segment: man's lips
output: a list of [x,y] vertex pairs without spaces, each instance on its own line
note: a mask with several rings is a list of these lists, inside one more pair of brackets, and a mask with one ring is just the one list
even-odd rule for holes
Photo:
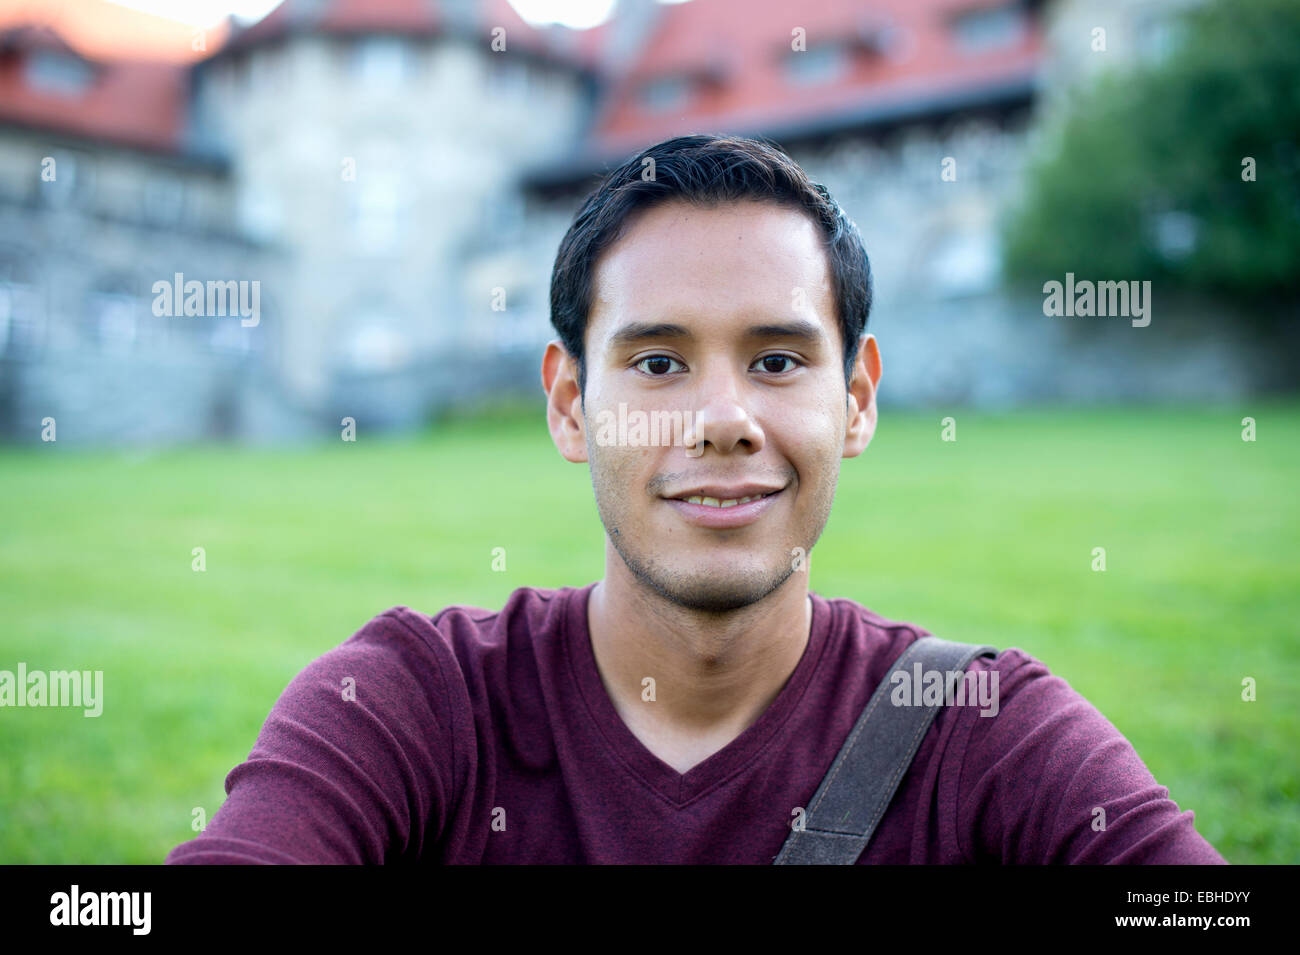
[[778,493],[784,487],[757,483],[745,483],[733,485],[706,485],[684,490],[663,496],[668,499],[687,500],[692,497],[709,498],[717,502],[738,501],[747,497],[758,497]]
[[[724,529],[744,526],[756,520],[776,503],[784,489],[760,485],[740,485],[736,486],[710,486],[694,489],[672,497],[665,497],[666,502],[688,522],[705,528]],[[744,503],[737,503],[720,506],[723,502],[740,501],[746,498],[752,498]]]

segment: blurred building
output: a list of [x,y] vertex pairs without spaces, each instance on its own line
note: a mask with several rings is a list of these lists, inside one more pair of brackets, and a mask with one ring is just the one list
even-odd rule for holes
[[[679,4],[620,0],[614,18],[591,30],[528,26],[505,0],[287,0],[256,25],[198,31],[94,0],[0,6],[0,430],[15,440],[38,440],[43,418],[56,418],[59,438],[77,443],[188,440],[217,434],[258,441],[322,433],[349,415],[362,427],[409,427],[443,406],[511,391],[538,393],[540,348],[553,334],[548,321],[549,269],[578,202],[605,170],[665,136],[690,132],[760,133],[780,141],[859,223],[873,264],[878,302],[872,321],[886,361],[882,398],[907,403],[1002,403],[1095,393],[1097,378],[1078,376],[1078,356],[1058,330],[1000,292],[997,223],[1017,190],[1023,160],[1043,111],[1102,62],[1090,45],[1091,30],[1103,23],[1114,62],[1163,55],[1173,3],[1111,0],[1101,5],[984,0],[695,0]],[[1228,389],[1239,379],[1219,352],[1191,351],[1174,372],[1139,375],[1144,393],[1174,394],[1211,367]],[[202,315],[170,314],[192,283],[200,283]],[[257,312],[235,312],[236,294],[255,283]]]

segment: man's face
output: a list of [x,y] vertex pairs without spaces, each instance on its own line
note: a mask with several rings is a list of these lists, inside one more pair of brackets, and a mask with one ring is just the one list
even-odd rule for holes
[[[816,225],[799,210],[751,200],[706,208],[672,200],[640,213],[621,240],[604,253],[597,265],[586,337],[586,395],[580,413],[584,455],[571,434],[566,457],[589,460],[598,511],[612,545],[638,581],[681,606],[703,611],[729,611],[761,600],[803,567],[830,514],[841,458],[861,453],[875,424],[874,383],[880,372],[873,339],[864,342],[851,395],[846,395],[842,347],[826,254]],[[650,426],[638,434],[637,419]]]

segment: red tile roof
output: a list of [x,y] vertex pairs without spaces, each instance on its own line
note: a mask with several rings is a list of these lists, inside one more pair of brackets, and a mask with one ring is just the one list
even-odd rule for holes
[[169,63],[122,63],[97,66],[92,86],[83,94],[72,97],[57,93],[33,90],[23,76],[20,58],[0,54],[0,121],[65,132],[92,139],[155,150],[172,151],[179,146],[186,96],[186,70]]
[[[793,6],[788,0],[695,0],[652,8],[639,36],[626,36],[631,17],[582,31],[531,27],[506,0],[484,0],[470,9],[486,39],[492,26],[505,26],[510,49],[522,49],[605,71],[609,83],[583,154],[614,155],[674,134],[703,131],[757,131],[876,108],[971,95],[984,87],[1031,82],[1042,54],[1037,19],[1016,43],[979,53],[960,50],[951,25],[955,16],[1006,4],[999,0],[812,0]],[[447,27],[449,9],[439,0],[287,0],[257,24],[229,35],[226,25],[207,30],[207,51],[193,51],[194,27],[96,0],[0,0],[0,119],[155,149],[179,149],[187,117],[188,62],[268,42],[302,31],[342,33],[375,32],[432,33]],[[23,75],[25,59],[35,50],[56,48],[81,56],[94,69],[95,81],[75,97],[33,89]],[[803,27],[809,52],[835,41],[852,51],[846,71],[818,85],[795,83],[788,71],[791,54],[791,30]],[[656,113],[640,96],[647,82],[677,75],[690,76],[693,91],[682,107]],[[629,55],[614,52],[630,39]],[[619,0],[634,7],[646,0]]]
[[[298,31],[342,33],[391,32],[414,34],[437,32],[445,22],[437,3],[428,0],[287,0],[256,24],[233,34],[228,23],[205,28],[201,50],[193,49],[199,28],[98,0],[0,0],[0,121],[153,150],[180,151],[187,119],[189,64],[222,50],[244,48]],[[585,63],[593,52],[573,34],[566,37],[525,23],[506,0],[489,0],[479,13],[486,43],[491,26],[505,27],[509,49],[523,49]],[[35,89],[24,75],[30,58],[38,49],[77,57],[91,70],[93,78],[85,90],[74,94]]]
[[[187,64],[205,56],[225,40],[225,26],[208,27],[202,35],[204,49],[194,50],[199,27],[94,0],[0,0],[0,121],[152,150],[176,151],[185,125],[188,76]],[[34,88],[25,75],[30,56],[40,50],[78,59],[90,70],[90,82],[82,92],[60,92]]]
[[223,53],[242,49],[284,37],[295,32],[333,32],[337,33],[389,31],[411,34],[432,32],[438,24],[438,17],[432,4],[409,0],[325,0],[321,3],[310,0],[286,0],[256,23],[235,32]]
[[[932,96],[1034,76],[1041,53],[1041,34],[1033,23],[1018,42],[1005,48],[968,54],[957,48],[950,22],[958,14],[1005,5],[992,0],[829,0],[792,5],[787,0],[695,0],[661,7],[645,47],[608,96],[593,129],[598,152],[614,152],[682,133],[769,127],[877,103]],[[822,84],[797,85],[787,74],[786,57],[804,55],[791,52],[792,29],[803,27],[808,51],[831,41],[845,41],[857,50],[842,76]],[[695,75],[695,93],[683,108],[664,112],[649,110],[641,101],[640,92],[647,81],[682,73]],[[872,52],[878,40],[886,49]]]
[[137,60],[190,63],[206,56],[225,41],[229,29],[225,24],[206,26],[203,49],[195,50],[193,40],[200,25],[152,15],[102,0],[0,0],[0,32],[19,26],[44,26],[53,30],[73,49],[87,58],[99,60]]
[[[285,0],[263,19],[234,35],[224,52],[231,52],[281,38],[295,32],[349,34],[383,32],[411,35],[431,34],[451,27],[455,12],[438,0]],[[565,42],[552,31],[527,24],[507,0],[477,0],[469,10],[474,20],[473,28],[482,34],[483,42],[488,43],[492,28],[501,27],[506,31],[507,49],[520,49],[585,62],[590,61],[590,52],[584,42]]]

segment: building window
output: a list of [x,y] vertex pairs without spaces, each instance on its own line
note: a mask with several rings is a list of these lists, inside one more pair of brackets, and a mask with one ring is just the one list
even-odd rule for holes
[[40,334],[42,329],[39,296],[32,285],[15,281],[0,276],[0,354],[10,357],[23,357],[35,354],[41,345]]
[[69,97],[79,97],[88,91],[94,80],[94,70],[89,64],[75,56],[54,51],[40,50],[32,52],[26,60],[25,79],[28,85],[40,92]]
[[510,96],[522,96],[530,90],[530,73],[527,64],[517,57],[505,52],[494,52],[489,56],[486,68],[487,89],[492,94]]
[[[93,191],[94,169],[88,157],[83,153],[76,153],[59,149],[47,158],[54,160],[48,168],[43,157],[38,178],[38,196],[49,207],[61,208],[73,203],[84,203],[89,200]],[[53,178],[46,178],[47,167]]]
[[352,47],[351,69],[358,81],[367,86],[378,88],[393,88],[399,85],[408,77],[411,70],[411,56],[408,44],[399,37],[385,36],[372,36],[358,39]]
[[357,182],[351,184],[353,229],[357,244],[364,250],[370,252],[386,252],[396,247],[399,239],[400,196],[396,183],[386,176],[372,173],[358,178]]
[[[243,326],[242,321],[226,317],[213,321],[208,343],[213,352],[236,356],[245,356],[251,354],[255,349],[253,332],[257,329],[250,326]],[[259,325],[265,319],[260,317]]]
[[249,58],[247,86],[263,94],[281,89],[285,86],[289,78],[290,52],[286,49],[274,47],[255,51]]
[[123,353],[131,351],[135,347],[140,331],[138,326],[139,300],[128,293],[97,291],[90,294],[87,313],[87,330],[90,341],[109,353]]
[[915,54],[916,41],[912,31],[903,27],[890,25],[881,29],[876,37],[875,47],[877,51],[890,60],[896,62],[902,62],[911,58]]
[[144,194],[144,209],[146,217],[150,222],[166,225],[175,225],[181,221],[185,202],[185,189],[182,181],[154,171],[146,180]]
[[278,194],[274,189],[254,179],[245,184],[239,195],[239,218],[242,229],[250,238],[260,242],[273,242],[279,237],[283,224],[283,216]]
[[1017,3],[999,7],[971,11],[958,15],[952,23],[955,44],[960,51],[967,54],[979,54],[1016,45],[1025,35],[1027,25],[1023,9]]
[[691,90],[689,80],[682,76],[660,78],[649,81],[640,87],[639,100],[643,108],[652,112],[665,112],[683,109],[690,100]]
[[489,192],[483,201],[482,221],[487,232],[497,239],[510,239],[519,237],[523,231],[525,220],[523,199],[520,194],[512,189],[503,189]]
[[830,82],[840,78],[847,73],[849,65],[849,53],[842,43],[822,43],[813,45],[802,51],[791,51],[786,57],[786,71],[790,80],[799,85],[813,85]]
[[335,356],[336,367],[341,370],[355,373],[370,374],[394,371],[407,365],[411,358],[411,345],[388,310],[366,305],[344,322],[337,342]]

